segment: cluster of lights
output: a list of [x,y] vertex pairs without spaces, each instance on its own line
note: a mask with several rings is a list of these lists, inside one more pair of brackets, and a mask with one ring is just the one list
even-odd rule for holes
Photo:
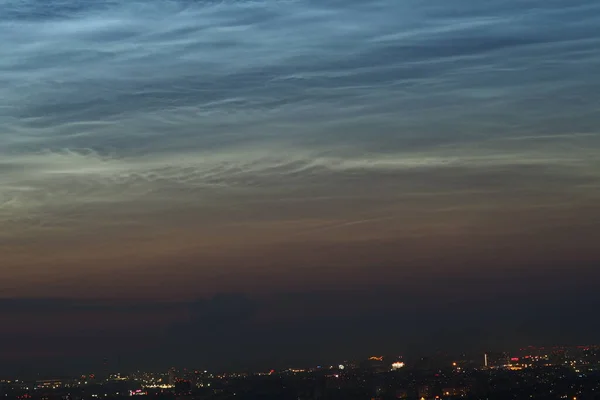
[[298,373],[303,373],[307,371],[304,369],[289,369],[288,371],[295,374]]
[[155,388],[164,389],[169,389],[174,388],[174,385],[164,384],[147,384],[143,386],[145,387],[143,388],[148,388],[157,389]]

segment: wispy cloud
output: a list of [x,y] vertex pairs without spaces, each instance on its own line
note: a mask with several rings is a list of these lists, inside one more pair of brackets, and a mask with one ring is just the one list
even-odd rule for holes
[[[600,66],[597,1],[579,0],[564,4],[539,0],[492,2],[392,0],[327,2],[308,0],[204,1],[173,0],[88,2],[13,0],[0,3],[0,236],[9,237],[18,229],[74,226],[71,235],[93,231],[94,226],[137,219],[145,229],[165,229],[164,221],[175,214],[212,220],[213,226],[251,225],[277,221],[309,221],[315,232],[326,234],[384,223],[420,211],[452,210],[474,220],[496,206],[511,211],[527,209],[567,217],[599,197],[599,149]],[[502,229],[500,219],[488,219],[486,230]],[[410,230],[424,222],[413,217]]]

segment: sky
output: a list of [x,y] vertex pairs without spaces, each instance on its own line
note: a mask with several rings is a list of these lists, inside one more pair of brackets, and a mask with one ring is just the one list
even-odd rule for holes
[[96,368],[103,358],[129,366],[165,367],[177,363],[223,366],[274,365],[380,352],[409,352],[434,346],[484,348],[547,342],[580,343],[599,337],[600,323],[585,319],[600,303],[593,284],[600,279],[600,52],[600,3],[594,0],[369,0],[99,0],[2,0],[0,4],[0,314],[0,360],[5,368]]

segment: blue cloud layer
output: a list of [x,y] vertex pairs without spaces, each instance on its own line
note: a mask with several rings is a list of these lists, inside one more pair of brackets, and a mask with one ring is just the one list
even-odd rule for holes
[[[599,4],[594,0],[552,1],[399,0],[357,1],[264,0],[258,1],[72,1],[10,0],[0,6],[0,238],[66,232],[77,235],[117,221],[160,231],[168,219],[184,213],[219,226],[238,223],[234,214],[250,227],[277,220],[292,220],[329,235],[329,226],[348,227],[360,223],[452,208],[463,210],[465,218],[491,207],[514,211],[533,209],[540,213],[587,214],[600,196],[600,140],[597,111],[600,105]],[[429,217],[405,225],[394,232],[426,234]],[[416,203],[393,206],[403,196],[418,196]],[[493,217],[485,229],[502,231],[505,227]],[[350,211],[346,205],[354,200],[360,209]],[[269,215],[275,207],[285,211]]]

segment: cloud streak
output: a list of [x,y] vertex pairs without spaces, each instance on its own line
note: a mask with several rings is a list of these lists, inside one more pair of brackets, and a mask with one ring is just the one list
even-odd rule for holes
[[[592,0],[558,1],[455,1],[451,7],[447,1],[314,1],[310,0],[204,1],[173,0],[76,2],[25,0],[0,4],[0,196],[0,232],[7,263],[42,271],[49,262],[58,271],[67,271],[47,255],[79,254],[67,244],[69,239],[99,251],[83,258],[108,257],[118,266],[143,264],[148,258],[121,247],[120,236],[142,238],[134,242],[150,254],[169,255],[194,246],[192,238],[212,244],[211,256],[228,255],[228,248],[243,248],[246,241],[303,247],[309,234],[315,236],[312,246],[320,241],[352,242],[352,237],[368,238],[376,250],[378,241],[446,232],[464,239],[469,231],[516,235],[533,229],[506,220],[511,213],[544,229],[566,225],[595,227],[600,214],[595,205],[600,197],[600,143],[598,109],[600,104],[598,4]],[[46,256],[23,255],[25,242]],[[26,281],[7,267],[0,272],[21,282]]]
[[216,155],[208,153],[187,153],[123,158],[113,155],[104,156],[92,150],[75,151],[67,150],[7,157],[0,167],[5,171],[0,192],[5,218],[16,218],[21,213],[37,212],[46,207],[69,207],[85,204],[113,204],[139,202],[150,194],[165,201],[169,201],[169,188],[183,196],[198,196],[205,192],[222,196],[235,190],[253,193],[262,189],[271,190],[293,185],[308,186],[320,183],[333,183],[349,179],[354,176],[381,179],[394,174],[399,178],[411,174],[437,175],[442,171],[461,171],[469,175],[504,170],[517,174],[522,169],[538,169],[541,177],[553,169],[564,171],[563,182],[578,175],[585,181],[592,182],[600,176],[597,160],[578,147],[574,150],[553,153],[530,151],[503,153],[493,149],[470,152],[461,149],[385,155],[357,156],[296,149],[290,151],[285,148],[271,150],[255,149],[220,152]]

